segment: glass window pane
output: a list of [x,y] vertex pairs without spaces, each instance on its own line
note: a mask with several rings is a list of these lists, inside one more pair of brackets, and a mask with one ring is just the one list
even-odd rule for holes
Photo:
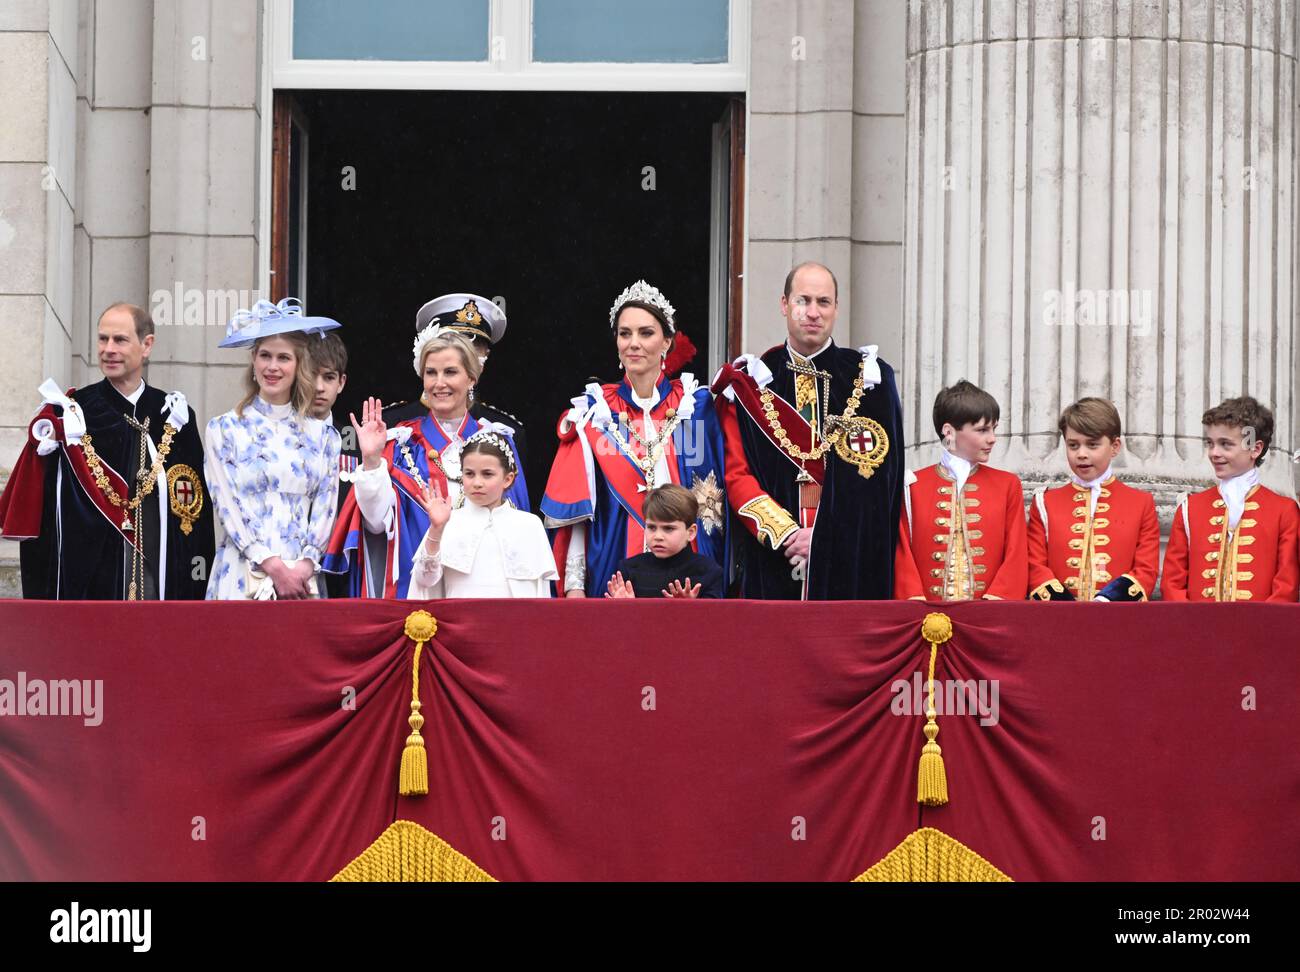
[[540,62],[640,62],[726,63],[728,58],[729,0],[600,0],[533,0],[533,61]]
[[293,58],[300,59],[392,60],[399,61],[487,61],[490,0],[388,0],[293,0]]

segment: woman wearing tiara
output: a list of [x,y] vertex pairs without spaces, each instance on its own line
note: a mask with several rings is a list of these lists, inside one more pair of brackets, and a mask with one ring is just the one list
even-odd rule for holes
[[609,318],[623,379],[614,384],[589,384],[558,424],[560,443],[540,508],[547,526],[555,529],[554,549],[562,597],[601,596],[619,563],[646,550],[641,506],[647,490],[672,482],[692,490],[700,507],[695,549],[725,567],[728,547],[728,517],[724,492],[723,437],[708,388],[688,372],[675,379],[668,377],[690,357],[674,348],[689,348],[689,341],[677,334],[674,308],[658,289],[640,280],[621,293],[610,310]]
[[348,475],[353,486],[340,511],[323,569],[347,575],[350,597],[409,597],[414,559],[430,524],[423,500],[432,485],[454,505],[462,499],[461,451],[471,436],[481,429],[495,430],[511,450],[518,473],[503,495],[516,509],[528,511],[527,489],[509,428],[474,418],[469,412],[475,384],[481,372],[481,362],[468,338],[433,323],[416,337],[413,364],[423,383],[427,415],[387,428],[382,416],[382,403],[373,398],[364,402],[361,421],[351,416],[362,458],[359,468]]

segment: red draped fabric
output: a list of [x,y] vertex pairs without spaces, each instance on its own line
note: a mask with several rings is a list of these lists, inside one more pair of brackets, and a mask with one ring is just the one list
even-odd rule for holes
[[[915,799],[924,712],[899,710],[896,682],[924,672],[930,650],[919,634],[927,606],[915,603],[603,602],[330,601],[293,603],[0,603],[0,755],[0,880],[325,880],[362,852],[394,819],[414,819],[500,880],[847,880],[865,871],[921,825],[947,832],[1016,880],[1293,880],[1300,876],[1300,757],[1291,739],[1300,717],[1300,657],[1293,640],[1300,608],[1278,605],[973,603],[946,606],[955,635],[939,652],[936,679],[972,679],[998,691],[997,723],[981,726],[978,713],[938,715],[950,804],[922,811]],[[402,634],[406,614],[420,606],[436,615],[439,631],[422,656],[421,686],[430,781],[428,796],[400,798],[396,781],[409,715],[412,645]],[[101,720],[9,712],[20,671],[26,681],[103,680]]]

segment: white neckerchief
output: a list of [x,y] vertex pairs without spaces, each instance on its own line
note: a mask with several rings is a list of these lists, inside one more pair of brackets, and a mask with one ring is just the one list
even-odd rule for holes
[[1243,514],[1246,495],[1259,481],[1258,467],[1252,466],[1248,471],[1220,482],[1217,487],[1227,507],[1229,517],[1228,524],[1230,530],[1235,530]]
[[1109,465],[1102,474],[1089,481],[1081,479],[1071,471],[1069,475],[1070,480],[1077,488],[1090,490],[1090,513],[1094,513],[1102,485],[1111,475],[1111,470]]
[[976,464],[969,461],[941,447],[940,452],[940,463],[952,476],[956,483],[956,492],[960,493],[965,483]]
[[638,394],[633,386],[629,382],[629,390],[633,402],[642,409],[645,426],[644,437],[648,440],[655,435],[656,429],[650,414],[652,410],[661,400],[657,384],[652,389],[651,395],[647,398],[643,398]]
[[450,443],[454,443],[458,441],[463,441],[459,435],[459,431],[465,420],[465,416],[463,415],[457,418],[447,420],[435,419],[446,437]]

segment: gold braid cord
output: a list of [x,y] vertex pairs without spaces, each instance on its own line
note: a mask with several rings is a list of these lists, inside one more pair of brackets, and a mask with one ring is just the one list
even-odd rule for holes
[[964,844],[936,829],[927,827],[916,830],[880,861],[854,879],[854,882],[1012,882],[1011,878]]
[[422,648],[437,632],[437,622],[427,611],[419,610],[408,615],[404,628],[406,636],[415,642],[412,665],[412,694],[408,721],[410,729],[402,755],[399,778],[399,795],[404,796],[418,796],[428,794],[428,773],[426,748],[420,731],[424,723],[419,696],[419,664]]
[[932,807],[942,806],[948,803],[948,795],[945,768],[940,747],[935,740],[939,731],[936,719],[937,713],[934,703],[934,676],[939,645],[947,642],[952,637],[952,626],[950,618],[941,612],[933,612],[926,616],[922,625],[922,636],[931,646],[928,673],[928,696],[925,725],[923,731],[927,740],[921,754],[918,772],[918,803]]
[[439,837],[412,820],[396,820],[369,847],[330,880],[334,882],[495,882],[494,878]]

